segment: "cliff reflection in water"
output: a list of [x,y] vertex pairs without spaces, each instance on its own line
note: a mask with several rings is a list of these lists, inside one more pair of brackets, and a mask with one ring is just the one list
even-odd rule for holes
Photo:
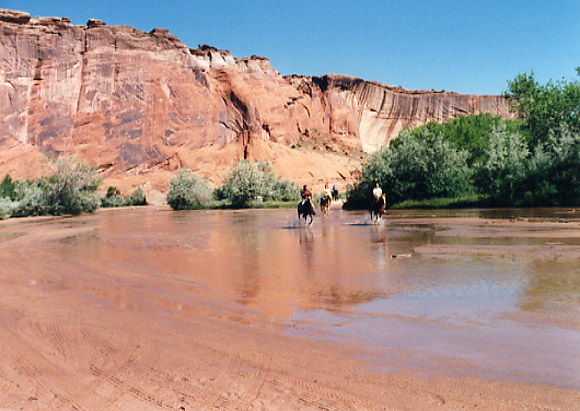
[[[562,222],[562,210],[533,211],[527,216],[525,210],[498,211],[497,219],[492,211],[391,212],[383,224],[367,225],[366,214],[333,210],[327,218],[317,218],[311,227],[298,226],[293,210],[200,211],[176,212],[145,209],[108,211],[92,216],[27,223],[10,223],[9,231],[23,233],[11,242],[32,235],[34,224],[48,225],[58,241],[30,247],[27,253],[36,270],[51,271],[50,287],[82,286],[92,295],[127,310],[143,307],[177,310],[183,315],[208,315],[245,322],[261,317],[265,324],[276,324],[295,335],[344,341],[359,340],[384,353],[376,355],[377,367],[407,367],[440,372],[462,373],[580,387],[580,271],[577,264],[580,253],[580,214],[567,212]],[[96,272],[103,281],[84,280],[84,272]],[[454,361],[451,372],[445,361]]]

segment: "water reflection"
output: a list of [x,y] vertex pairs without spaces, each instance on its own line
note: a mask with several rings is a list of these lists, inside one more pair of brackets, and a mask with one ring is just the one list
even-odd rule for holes
[[554,261],[535,261],[532,263],[533,269],[524,287],[519,306],[525,311],[536,311],[550,308],[554,308],[554,306],[563,305],[574,311],[577,316],[577,322],[580,323],[580,268],[577,261],[573,260],[572,261],[560,262],[558,271],[553,269]]
[[[313,336],[323,334],[325,338],[358,339],[384,352],[384,363],[439,370],[443,361],[460,360],[472,374],[476,370],[484,375],[580,386],[580,326],[577,315],[580,305],[580,270],[577,265],[580,253],[579,212],[575,210],[460,210],[391,212],[383,224],[365,225],[366,213],[336,211],[307,228],[295,224],[294,210],[199,211],[175,212],[145,209],[109,211],[81,218],[44,220],[51,233],[62,233],[58,239],[28,249],[29,271],[46,270],[51,273],[49,286],[65,289],[79,283],[91,294],[126,311],[151,304],[197,316],[203,313],[247,321],[260,313],[282,324],[290,324],[293,334]],[[10,233],[17,231],[32,235],[26,223],[0,232],[1,244],[20,240]],[[557,340],[559,354],[543,355],[539,350],[542,345],[549,347]],[[560,225],[522,225],[519,219],[537,219]],[[228,301],[227,314],[212,301]],[[145,297],[138,291],[145,280],[150,286]],[[409,361],[394,358],[392,352],[404,352]],[[93,272],[100,278],[98,284],[86,274]],[[21,264],[13,253],[14,265]]]

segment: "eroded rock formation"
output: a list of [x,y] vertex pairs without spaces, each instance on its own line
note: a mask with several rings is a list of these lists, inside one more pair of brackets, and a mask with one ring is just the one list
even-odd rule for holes
[[270,160],[278,173],[299,183],[345,182],[359,165],[364,152],[371,152],[384,145],[404,127],[420,125],[432,120],[443,121],[462,115],[482,111],[507,116],[507,104],[501,97],[407,90],[339,75],[328,75],[320,77],[282,76],[270,66],[268,59],[256,56],[240,59],[209,46],[187,47],[165,29],[157,28],[148,33],[126,26],[109,27],[102,21],[91,19],[86,26],[70,25],[70,19],[50,17],[32,18],[26,13],[0,10],[0,173],[9,173],[18,178],[33,177],[47,171],[39,153],[75,153],[83,159],[97,165],[105,180],[127,190],[135,185],[166,190],[168,181],[181,166],[200,172],[217,185],[226,172],[242,158]]

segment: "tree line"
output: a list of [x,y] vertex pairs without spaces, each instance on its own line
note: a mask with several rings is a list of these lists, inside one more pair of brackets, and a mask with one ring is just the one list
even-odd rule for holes
[[49,157],[45,158],[52,170],[52,174],[48,177],[42,177],[30,180],[12,180],[11,176],[7,174],[0,183],[0,218],[52,215],[78,215],[82,213],[93,212],[100,207],[114,207],[134,205],[147,205],[142,188],[136,188],[130,195],[122,196],[119,190],[114,187],[109,187],[104,198],[100,198],[97,191],[102,181],[96,176],[96,168],[79,160],[76,156],[71,156]]
[[414,201],[416,205],[423,201],[439,198],[455,199],[457,205],[502,206],[567,206],[580,205],[580,82],[562,80],[541,85],[536,81],[533,73],[521,74],[509,82],[504,97],[509,100],[511,110],[517,114],[515,119],[509,120],[483,113],[461,117],[445,123],[431,123],[412,129],[403,130],[389,145],[370,156],[356,182],[348,187],[346,206],[352,208],[367,208],[373,186],[378,182],[392,204]]
[[[100,198],[97,192],[102,181],[96,176],[96,167],[84,163],[74,156],[62,156],[57,158],[46,158],[53,171],[52,175],[31,180],[21,180],[13,181],[9,174],[0,182],[0,218],[51,215],[74,215],[93,212],[100,207],[145,206],[147,202],[142,188],[137,188],[129,195],[122,196],[117,187],[109,186],[104,197]],[[275,175],[270,162],[249,162],[242,159],[238,165],[232,168],[226,177],[223,185],[213,190],[205,179],[187,169],[180,169],[176,177],[170,181],[167,202],[174,210],[206,208],[241,208],[262,205],[266,202],[285,202],[299,200],[299,190],[291,181],[282,179]]]

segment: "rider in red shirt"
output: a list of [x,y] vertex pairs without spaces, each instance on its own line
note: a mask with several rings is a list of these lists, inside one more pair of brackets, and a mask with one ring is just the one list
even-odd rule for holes
[[310,200],[311,202],[311,193],[307,186],[308,185],[304,185],[302,191],[301,189],[302,204],[304,204],[306,200]]

